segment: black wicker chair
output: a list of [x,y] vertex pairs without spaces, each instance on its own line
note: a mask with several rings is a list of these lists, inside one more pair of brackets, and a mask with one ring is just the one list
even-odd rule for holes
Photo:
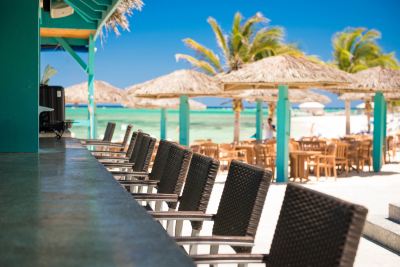
[[315,267],[324,266],[353,266],[358,246],[368,211],[365,207],[344,201],[328,195],[295,184],[289,183],[287,187],[285,196],[276,228],[269,255],[257,254],[197,255],[192,257],[197,264],[238,263],[263,263],[267,266],[305,266]]
[[112,122],[108,122],[104,135],[104,136],[102,140],[96,139],[80,139],[81,143],[84,145],[93,145],[98,144],[100,145],[106,143],[111,143],[111,142],[114,132],[116,125],[116,124]]
[[[155,186],[157,193],[138,193],[132,193],[136,200],[141,201],[147,202],[152,201],[156,201],[156,210],[160,210],[162,202],[157,201],[157,194],[158,193],[165,194],[172,194],[176,196],[180,195],[182,188],[183,184],[185,180],[192,155],[191,151],[175,144],[171,144],[169,151],[167,160],[159,181],[155,180],[135,180],[123,181],[119,182],[123,185],[136,186],[146,186],[151,188]],[[175,209],[177,205],[176,199],[175,201],[167,202],[169,208]]]
[[138,132],[135,138],[134,144],[130,158],[127,161],[126,159],[121,161],[122,160],[114,159],[119,162],[113,162],[106,159],[101,159],[100,161],[106,168],[113,169],[132,169],[132,168],[136,161],[140,153],[146,153],[147,149],[147,148],[146,144],[142,144],[143,138],[146,136],[150,136],[147,134],[142,132]]
[[[99,153],[106,154],[114,152],[124,152],[126,149],[133,126],[132,125],[128,125],[125,132],[122,142],[115,142],[105,143],[95,144],[93,143],[87,144],[95,148],[90,150],[92,154],[97,154]],[[97,149],[97,147],[99,147],[102,149]]]
[[150,173],[146,172],[120,171],[110,171],[114,176],[119,178],[119,180],[133,180],[138,179],[142,180],[146,179],[158,181],[160,180],[166,164],[168,159],[169,150],[172,144],[171,142],[164,140],[160,140],[156,155],[154,161],[153,166]]
[[98,150],[96,151],[92,151],[92,155],[97,159],[100,161],[107,162],[129,162],[131,156],[136,142],[136,138],[139,131],[141,130],[137,131],[134,131],[131,136],[128,147],[126,151],[112,151],[106,150],[102,151]]
[[231,163],[217,213],[213,215],[196,212],[181,212],[178,214],[171,214],[153,213],[154,218],[160,220],[178,220],[201,221],[209,220],[214,221],[212,236],[177,237],[176,241],[182,245],[186,244],[193,245],[190,252],[195,254],[197,245],[203,244],[207,244],[211,245],[211,253],[214,254],[218,252],[219,245],[231,245],[236,252],[250,252],[251,248],[254,244],[254,240],[261,213],[272,176],[271,172],[255,166],[254,166],[234,160]]
[[[194,153],[191,160],[189,170],[185,181],[185,185],[181,196],[173,194],[166,194],[148,195],[149,198],[154,197],[155,201],[175,202],[179,202],[178,211],[168,211],[167,214],[178,213],[182,211],[190,211],[194,212],[205,213],[207,208],[211,193],[219,167],[219,161],[209,157],[196,153]],[[181,235],[183,221],[177,221],[175,234],[172,223],[167,224],[167,230],[169,234],[177,236]],[[192,222],[192,231],[200,231],[202,227],[202,222],[195,221],[197,222]]]

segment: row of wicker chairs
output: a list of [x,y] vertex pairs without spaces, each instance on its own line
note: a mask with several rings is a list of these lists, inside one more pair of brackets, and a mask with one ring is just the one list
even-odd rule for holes
[[[156,140],[143,132],[135,131],[125,149],[115,150],[113,144],[105,142],[93,147],[92,153],[130,194],[147,208],[154,219],[168,222],[165,226],[168,233],[182,246],[189,245],[188,252],[195,262],[199,264],[238,263],[262,263],[268,266],[349,266],[353,264],[359,241],[368,209],[361,206],[346,202],[292,183],[288,184],[269,254],[252,254],[251,249],[254,244],[256,233],[266,197],[272,178],[272,173],[262,168],[245,163],[235,159],[231,161],[218,209],[216,214],[206,214],[207,208],[211,193],[219,168],[219,161],[212,157],[203,155],[168,141],[160,140],[150,173],[148,171]],[[201,236],[200,232],[204,221],[213,221],[212,236]],[[197,255],[197,247],[200,243],[210,245],[210,255]],[[182,236],[182,224],[185,220],[191,222],[192,236]],[[230,245],[237,254],[218,254],[219,245]],[[162,203],[166,203],[168,210],[162,211]],[[92,143],[86,139],[85,144]]]

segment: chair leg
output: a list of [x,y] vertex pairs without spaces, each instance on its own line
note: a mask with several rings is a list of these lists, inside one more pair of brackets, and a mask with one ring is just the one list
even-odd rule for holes
[[[211,245],[210,248],[210,254],[218,254],[219,246],[217,245]],[[210,265],[210,267],[217,267],[217,265],[213,264],[215,265]]]
[[177,237],[182,236],[183,222],[182,220],[177,220],[175,223],[175,236]]
[[176,222],[172,220],[168,220],[167,223],[166,227],[167,233],[171,236],[175,236],[174,229],[174,222]]
[[[198,252],[198,245],[194,244],[195,245],[190,245],[189,250],[189,254],[192,255],[196,255]],[[191,236],[194,237],[199,236],[200,230],[198,230],[192,229],[192,233]],[[217,248],[217,252],[215,253],[214,254],[217,254],[218,252],[218,245]],[[210,250],[210,254],[212,254],[214,253],[211,253],[211,247]]]
[[162,209],[162,202],[160,201],[156,201],[155,205],[155,209],[156,213],[157,211],[161,211]]

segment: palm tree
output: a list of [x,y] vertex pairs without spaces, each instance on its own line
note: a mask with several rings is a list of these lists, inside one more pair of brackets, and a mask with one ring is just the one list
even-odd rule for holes
[[[284,30],[280,27],[272,27],[268,26],[269,20],[260,13],[256,13],[255,15],[244,21],[241,13],[237,12],[234,16],[231,30],[229,34],[225,34],[216,20],[210,16],[207,20],[213,31],[220,53],[217,53],[189,37],[183,40],[186,46],[195,52],[195,56],[184,54],[176,54],[176,60],[184,59],[200,70],[210,75],[215,75],[219,73],[234,71],[240,68],[243,64],[255,61],[263,58],[280,54],[302,54],[293,44],[284,44]],[[242,108],[242,101],[234,98],[233,105],[233,109],[235,112],[235,121],[234,142],[239,142],[239,130],[240,112]]]
[[333,49],[334,64],[340,69],[350,73],[353,73],[373,67],[378,66],[397,69],[399,66],[394,53],[384,53],[377,42],[377,40],[381,38],[381,33],[378,31],[373,29],[369,30],[365,28],[348,28],[343,31],[335,34],[332,41]]
[[[381,38],[381,33],[378,31],[373,29],[369,30],[365,28],[348,28],[343,31],[335,34],[332,41],[333,49],[334,64],[340,69],[347,72],[352,73],[367,69],[371,67],[380,66],[388,68],[398,69],[399,65],[396,59],[394,52],[385,54],[377,42],[377,40]],[[346,134],[350,134],[350,122],[347,115],[346,118]],[[365,110],[368,120],[368,132],[370,132],[370,109]],[[346,102],[346,112],[349,113],[350,106],[350,102]],[[370,106],[369,100],[367,101],[366,106]]]

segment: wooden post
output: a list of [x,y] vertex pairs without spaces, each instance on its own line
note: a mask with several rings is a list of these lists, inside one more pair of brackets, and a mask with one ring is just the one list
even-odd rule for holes
[[160,139],[162,140],[166,140],[167,136],[167,112],[166,108],[161,108],[160,128]]
[[288,182],[288,172],[289,150],[290,124],[290,112],[288,96],[288,87],[284,85],[278,86],[279,94],[277,108],[277,156],[276,160],[277,176],[277,182]]
[[[38,130],[39,122],[38,115],[39,89],[40,53],[39,32],[39,1],[2,1],[2,39],[0,43],[0,55],[2,67],[0,79],[1,83],[0,112],[0,152],[19,152],[34,153],[38,152],[39,146]],[[34,179],[34,176],[27,175],[26,179]]]
[[97,138],[97,133],[96,112],[96,107],[94,95],[95,88],[94,81],[95,81],[94,74],[94,69],[95,47],[95,42],[92,35],[91,34],[89,38],[88,61],[88,65],[87,63],[88,71],[88,116],[89,124],[88,133],[90,139],[94,139]]
[[263,138],[263,101],[261,100],[257,100],[256,103],[256,139],[257,141],[261,141]]
[[385,102],[384,97],[382,92],[377,92],[374,97],[374,118],[373,141],[373,166],[374,172],[380,172],[382,165],[382,156],[384,141],[384,110]]
[[346,135],[349,135],[351,132],[350,124],[351,106],[351,101],[349,100],[345,100],[345,108],[346,124]]
[[242,103],[241,99],[233,99],[234,120],[234,141],[233,139],[234,144],[238,144],[240,141],[240,113],[242,109]]
[[189,100],[188,96],[180,96],[180,100],[179,121],[179,142],[180,144],[185,146],[189,146],[189,137],[190,117],[189,115],[190,111],[189,104]]

